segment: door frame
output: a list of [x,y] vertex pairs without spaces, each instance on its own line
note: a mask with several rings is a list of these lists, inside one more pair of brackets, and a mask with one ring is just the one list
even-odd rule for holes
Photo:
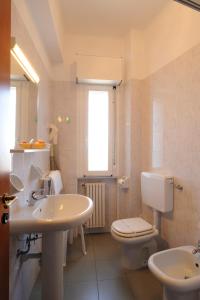
[[[10,83],[10,51],[11,29],[11,0],[0,0],[0,35],[1,39],[0,48],[0,105],[9,97]],[[2,224],[2,215],[5,213],[9,213],[9,209],[5,207],[0,198],[0,300],[9,300],[9,222],[6,224]],[[3,172],[0,165],[0,196],[9,191],[9,173]]]

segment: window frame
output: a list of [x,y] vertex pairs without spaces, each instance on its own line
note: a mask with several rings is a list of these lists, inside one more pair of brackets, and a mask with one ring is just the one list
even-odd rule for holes
[[[78,85],[78,109],[79,113],[78,120],[78,140],[77,142],[79,146],[78,157],[78,177],[96,177],[100,176],[111,177],[113,176],[113,165],[114,155],[113,151],[114,147],[114,139],[113,135],[114,131],[114,118],[113,95],[113,89],[111,86],[99,85],[86,85],[80,84],[82,85]],[[88,103],[89,91],[107,91],[109,100],[109,117],[108,148],[108,171],[89,171],[88,168]]]

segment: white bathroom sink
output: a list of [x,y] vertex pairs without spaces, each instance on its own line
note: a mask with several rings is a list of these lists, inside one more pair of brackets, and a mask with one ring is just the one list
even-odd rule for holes
[[21,207],[17,206],[17,201],[12,205],[10,212],[10,231],[12,235],[23,233],[42,233],[42,300],[63,300],[63,248],[64,242],[63,235],[63,231],[74,227],[83,223],[89,219],[93,211],[93,201],[89,198],[85,196],[76,194],[63,194],[50,196],[43,199],[36,201],[34,206],[29,206]]
[[62,194],[60,195],[53,195],[43,199],[36,202],[34,206],[28,206],[21,208],[16,209],[13,207],[10,213],[10,230],[11,234],[25,233],[36,232],[43,232],[65,230],[80,224],[83,224],[90,216],[92,212],[93,208],[93,203],[91,199],[82,195],[74,194]]
[[[200,289],[200,254],[193,254],[194,246],[181,246],[183,247],[174,248],[156,253],[149,258],[148,265],[153,274],[158,278],[165,287],[178,293],[188,293]],[[176,299],[176,297],[173,298]]]

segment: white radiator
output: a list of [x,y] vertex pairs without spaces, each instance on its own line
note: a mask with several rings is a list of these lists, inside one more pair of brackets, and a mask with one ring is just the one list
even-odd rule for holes
[[90,228],[95,228],[104,227],[105,225],[105,183],[87,183],[85,184],[86,192],[86,196],[90,197],[93,201],[94,206],[94,210],[92,215],[91,217],[86,224],[87,227]]

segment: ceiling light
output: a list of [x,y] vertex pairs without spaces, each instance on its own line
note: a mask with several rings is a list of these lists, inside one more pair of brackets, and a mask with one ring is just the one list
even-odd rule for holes
[[11,38],[11,50],[10,50],[12,55],[22,68],[30,80],[35,83],[39,83],[40,79],[39,77],[31,65],[27,58],[24,54],[20,47],[18,46],[15,40],[15,38]]

